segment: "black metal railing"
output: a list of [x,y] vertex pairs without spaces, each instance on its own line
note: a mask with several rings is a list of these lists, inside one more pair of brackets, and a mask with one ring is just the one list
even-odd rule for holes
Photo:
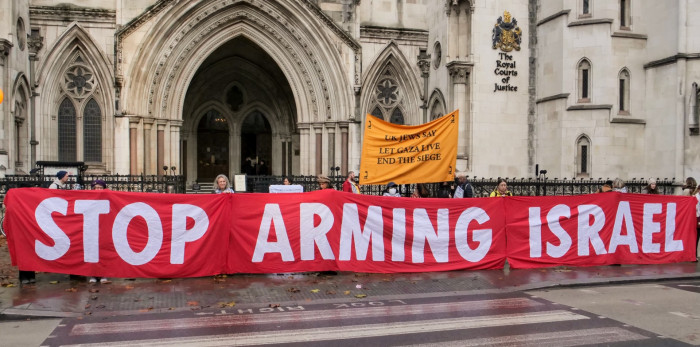
[[[83,175],[81,176],[71,176],[66,183],[68,189],[90,189],[90,183],[97,179],[103,180],[106,184],[108,189],[117,191],[138,192],[185,193],[186,183],[183,176],[175,175],[166,175],[162,176],[154,175]],[[0,195],[4,195],[10,188],[27,187],[48,187],[55,178],[53,175],[8,175],[0,180]]]
[[[556,178],[552,179],[542,178],[505,178],[510,191],[517,196],[573,195],[596,193],[605,183],[609,179],[562,179]],[[270,184],[282,184],[283,176],[247,176],[247,192],[268,192]],[[499,178],[472,178],[468,180],[473,188],[475,197],[486,197],[496,188]],[[311,191],[318,190],[317,176],[294,176],[290,179],[295,184],[303,185],[305,191]],[[668,195],[673,195],[680,186],[674,183],[675,178],[656,179],[657,187],[661,194]],[[635,178],[624,183],[629,193],[640,193],[647,185],[648,179],[641,178]],[[362,194],[373,195],[381,195],[386,187],[382,185],[361,185],[360,189]],[[415,185],[411,184],[399,185],[399,190],[402,196],[411,196]],[[339,176],[330,177],[332,186],[336,189],[341,190],[345,177]],[[436,197],[441,183],[427,183],[431,197]]]

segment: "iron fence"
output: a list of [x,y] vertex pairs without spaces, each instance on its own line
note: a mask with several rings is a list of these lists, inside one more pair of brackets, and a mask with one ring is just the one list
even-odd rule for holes
[[[90,183],[97,179],[104,180],[109,190],[132,192],[154,192],[185,193],[185,180],[183,176],[173,175],[157,176],[159,175],[83,175],[81,176],[71,176],[66,183],[68,189],[90,189]],[[4,195],[10,188],[27,187],[48,187],[55,178],[53,175],[6,175],[4,178],[0,178],[0,195]]]
[[[504,178],[507,182],[510,191],[517,196],[575,195],[595,193],[610,179],[579,179],[515,178]],[[247,176],[247,192],[268,192],[270,184],[282,184],[283,176]],[[487,197],[496,188],[499,178],[473,178],[469,180],[473,188],[475,197]],[[674,195],[681,185],[674,183],[675,178],[656,179],[657,188],[663,195]],[[319,189],[316,176],[291,176],[292,183],[302,185],[305,192]],[[637,179],[635,178],[624,183],[629,193],[641,193],[646,186],[648,179],[643,178]],[[386,187],[382,185],[361,185],[360,189],[362,194],[371,195],[381,195]],[[399,190],[402,196],[410,196],[415,188],[414,184],[399,185]],[[341,190],[345,177],[341,176],[330,177],[332,186],[336,189]],[[431,197],[436,197],[441,183],[427,183]],[[450,182],[453,188],[454,184]]]

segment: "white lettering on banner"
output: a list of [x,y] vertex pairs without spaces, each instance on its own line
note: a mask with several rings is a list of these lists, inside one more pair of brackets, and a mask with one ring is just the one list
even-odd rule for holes
[[455,226],[455,245],[460,255],[466,260],[472,262],[477,262],[482,260],[487,254],[491,246],[493,237],[492,229],[479,229],[473,231],[473,241],[480,243],[475,250],[470,248],[468,242],[468,228],[472,221],[483,224],[491,219],[483,209],[476,207],[470,207],[460,215]]
[[369,243],[371,240],[372,246],[372,261],[384,261],[383,215],[381,207],[377,206],[369,206],[365,223],[364,228],[361,229],[357,204],[347,203],[343,205],[343,211],[340,236],[340,241],[339,260],[350,260],[351,254],[351,247],[354,241],[356,257],[357,260],[366,260]]
[[35,240],[35,252],[40,258],[51,261],[55,260],[63,256],[70,249],[70,240],[66,234],[56,224],[52,217],[52,212],[57,212],[65,216],[67,213],[68,204],[66,200],[56,197],[43,200],[37,207],[35,211],[35,218],[39,227],[54,241],[54,246],[48,246],[44,244],[39,240]]
[[658,203],[650,203],[648,204],[644,204],[643,225],[642,238],[642,249],[644,253],[660,253],[660,245],[653,242],[653,234],[660,232],[660,224],[653,221],[654,215],[662,213],[662,204]]
[[405,209],[397,209],[392,210],[392,230],[392,261],[405,261],[405,252],[404,250],[405,244],[406,226]]
[[[141,202],[137,202],[128,205],[121,209],[115,218],[112,232],[112,236],[115,248],[117,252],[124,261],[132,265],[142,265],[147,263],[155,257],[162,246],[163,236],[163,230],[161,221],[157,212],[150,206]],[[145,248],[140,252],[134,252],[128,242],[127,236],[127,232],[129,224],[134,217],[141,217],[146,221],[148,233],[147,242]]]
[[683,251],[684,249],[682,240],[674,240],[675,233],[675,229],[676,204],[674,203],[667,204],[666,229],[665,238],[664,251],[667,252]]
[[[172,207],[172,230],[171,253],[171,264],[183,264],[185,256],[185,244],[200,239],[206,232],[209,226],[209,220],[205,211],[201,208],[197,206],[188,204],[174,204]],[[191,229],[187,229],[187,217],[194,219],[194,224]]]
[[[630,253],[638,253],[638,247],[636,239],[636,235],[633,222],[630,205],[629,201],[620,201],[617,211],[610,242],[608,249],[611,254],[614,253],[619,245],[626,245],[629,247]],[[624,223],[626,227],[626,234],[622,236],[622,224]]]
[[[602,209],[596,205],[581,205],[577,206],[578,212],[577,247],[579,256],[589,256],[591,244],[596,255],[616,253],[618,246],[628,246],[630,253],[639,253],[637,237],[633,222],[633,217],[629,201],[620,201],[617,208],[611,238],[606,252],[606,246],[599,234],[605,224],[605,215]],[[547,214],[547,223],[549,230],[558,238],[560,245],[556,246],[548,242],[546,251],[547,255],[553,258],[563,257],[571,247],[571,235],[562,228],[560,222],[560,218],[571,218],[571,209],[566,205],[561,204],[553,207]],[[653,234],[661,232],[659,222],[654,222],[654,216],[663,213],[663,203],[644,203],[643,208],[642,253],[660,253],[660,244],[653,242]],[[542,258],[542,223],[540,207],[529,207],[529,236],[530,258]],[[667,203],[666,208],[666,220],[664,252],[679,252],[684,250],[682,240],[674,240],[675,233],[676,203]],[[593,217],[593,224],[589,223]],[[623,235],[623,223],[625,232]]]
[[425,209],[414,209],[413,218],[413,230],[412,263],[424,263],[424,253],[425,239],[429,243],[432,253],[436,261],[440,263],[448,261],[449,231],[449,209],[438,209],[437,214],[437,233]]
[[[593,245],[595,253],[598,255],[607,253],[605,249],[605,245],[600,237],[599,233],[603,228],[605,224],[605,215],[602,209],[596,205],[578,205],[578,256],[589,256],[589,243]],[[591,216],[594,218],[593,224],[589,224]]]
[[99,215],[109,213],[110,209],[110,204],[109,200],[76,200],[74,207],[74,212],[77,214],[83,214],[83,240],[84,262],[89,263],[99,263]]
[[[253,262],[262,262],[266,253],[280,253],[281,257],[283,261],[295,261],[294,257],[288,237],[286,229],[279,205],[280,204],[266,204],[264,210],[252,259]],[[274,224],[277,242],[268,242],[269,235],[273,224]]]
[[[334,217],[331,211],[326,205],[319,203],[300,203],[300,238],[301,260],[314,260],[315,256],[315,245],[317,245],[323,259],[330,260],[336,259],[334,255],[327,238],[327,234],[332,228],[334,221]],[[317,214],[321,220],[318,226],[314,226],[314,218]]]

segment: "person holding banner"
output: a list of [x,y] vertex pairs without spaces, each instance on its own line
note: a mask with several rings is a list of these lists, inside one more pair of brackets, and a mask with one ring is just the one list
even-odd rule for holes
[[69,173],[65,171],[61,170],[56,173],[56,177],[49,187],[48,189],[66,189],[65,185],[69,177]]
[[697,262],[700,257],[700,185],[698,185],[695,189],[693,193],[693,197],[694,195],[697,200],[696,211],[696,260]]
[[474,196],[472,187],[468,181],[466,176],[464,172],[460,172],[456,174],[457,178],[457,185],[453,198],[471,198]]
[[[103,180],[97,179],[91,183],[91,186],[92,190],[106,190],[107,188],[106,184]],[[88,281],[89,283],[94,284],[99,280],[101,284],[107,284],[112,283],[105,277],[90,277]]]
[[317,179],[319,186],[319,187],[321,190],[326,189],[334,189],[331,185],[331,183],[330,178],[324,175],[319,175]]
[[283,185],[290,185],[292,184],[290,178],[285,176],[282,181]]
[[506,180],[499,177],[497,186],[494,190],[490,195],[490,197],[498,197],[513,196],[511,192],[508,190]]
[[389,182],[386,187],[384,191],[383,196],[396,197],[401,197],[401,195],[398,190],[398,186],[393,182]]
[[430,191],[425,183],[419,183],[417,185],[416,183],[416,188],[413,193],[411,197],[414,198],[426,198],[430,197]]
[[358,185],[354,182],[355,177],[355,173],[353,171],[349,171],[348,174],[347,178],[343,184],[342,189],[345,192],[350,192],[356,194],[360,194],[360,193]]
[[231,187],[230,182],[226,175],[222,174],[219,174],[216,178],[214,182],[214,186],[215,188],[213,193],[217,194],[224,193],[234,193],[234,191]]

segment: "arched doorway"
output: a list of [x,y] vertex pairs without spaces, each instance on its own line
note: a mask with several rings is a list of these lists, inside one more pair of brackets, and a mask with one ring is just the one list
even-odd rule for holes
[[258,111],[254,111],[246,117],[241,127],[241,158],[243,158],[242,167],[245,173],[251,175],[267,175],[271,174],[270,165],[272,154],[272,136],[270,124],[262,113]]
[[190,85],[185,99],[182,148],[187,152],[183,157],[188,181],[208,182],[221,172],[230,176],[241,173],[256,175],[275,175],[288,174],[290,170],[285,170],[289,163],[299,159],[292,154],[291,147],[298,148],[298,141],[294,98],[290,85],[281,69],[264,49],[245,37],[239,36],[227,42],[209,56],[198,69]]
[[229,174],[229,125],[226,119],[221,113],[214,110],[210,110],[200,119],[197,129],[197,176],[200,181],[213,180],[219,174]]

